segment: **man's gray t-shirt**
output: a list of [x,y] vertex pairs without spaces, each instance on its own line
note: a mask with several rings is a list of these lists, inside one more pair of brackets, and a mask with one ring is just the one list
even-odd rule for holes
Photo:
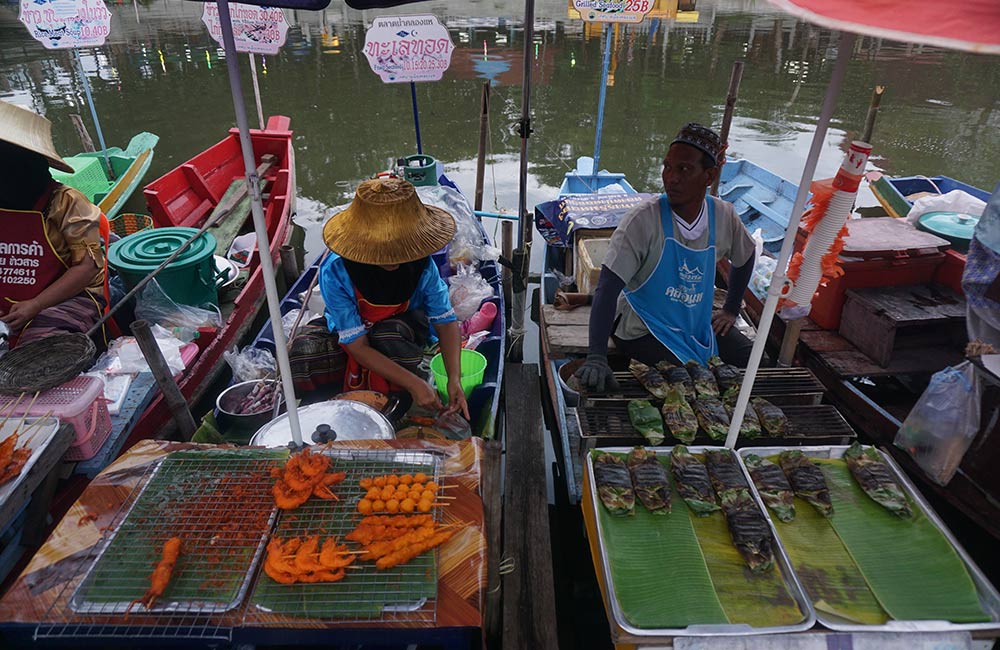
[[[659,196],[655,196],[633,208],[623,219],[613,235],[603,264],[625,282],[627,291],[635,291],[652,275],[662,254],[665,238],[659,210]],[[749,260],[755,251],[754,242],[739,218],[732,204],[713,197],[706,197],[715,203],[716,235],[716,261],[727,258],[736,266],[741,266]],[[622,339],[629,340],[639,338],[649,333],[649,329],[628,303],[623,293],[618,299],[617,314],[619,319],[614,334]],[[673,223],[673,237],[691,249],[703,250],[708,247],[709,229],[694,240],[683,239],[676,223]]]

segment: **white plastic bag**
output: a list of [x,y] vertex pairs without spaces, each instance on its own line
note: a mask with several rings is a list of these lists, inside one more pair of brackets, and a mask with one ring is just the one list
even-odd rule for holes
[[457,317],[460,322],[467,320],[475,314],[483,301],[493,296],[493,290],[483,277],[472,266],[463,264],[458,267],[456,274],[449,278],[450,287],[449,294],[451,303]]
[[[134,374],[151,371],[134,337],[120,337],[112,342],[105,353],[98,359],[90,372],[103,372],[108,375],[123,374]],[[176,374],[184,370],[186,365],[179,350],[186,344],[177,338],[168,330],[158,325],[153,325],[150,330],[171,372]]]
[[196,338],[198,327],[221,327],[222,319],[217,307],[209,305],[213,309],[206,309],[175,303],[163,290],[155,279],[140,291],[135,310],[136,319],[143,319],[171,330],[173,335],[184,342],[188,342]]
[[224,352],[223,356],[230,367],[235,381],[240,382],[271,378],[276,377],[276,362],[270,350],[248,346],[240,352],[236,352],[236,348]]
[[950,481],[979,430],[980,418],[981,391],[975,369],[970,362],[966,361],[954,367],[947,368],[934,374],[928,386],[906,418],[895,438],[894,443],[898,448],[905,450],[933,481],[943,486]]
[[963,213],[976,217],[980,217],[984,211],[987,203],[961,190],[953,190],[944,194],[925,196],[914,201],[913,206],[906,216],[906,221],[915,226],[919,218],[926,213],[938,211],[945,211]]

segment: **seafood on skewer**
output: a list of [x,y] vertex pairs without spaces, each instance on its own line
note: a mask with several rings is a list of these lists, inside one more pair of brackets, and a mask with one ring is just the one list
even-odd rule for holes
[[595,452],[593,458],[594,475],[599,498],[609,513],[614,516],[634,515],[635,494],[629,472],[623,460],[615,455],[602,452]]
[[172,577],[175,565],[181,553],[183,544],[182,539],[178,537],[172,537],[165,542],[162,549],[161,557],[149,577],[150,587],[142,596],[131,604],[141,604],[149,611],[166,590]]
[[671,435],[682,443],[689,444],[694,441],[698,430],[698,421],[694,411],[691,406],[676,386],[671,386],[664,401],[661,411],[668,430]]
[[713,440],[725,440],[730,422],[725,408],[719,398],[701,397],[692,402],[693,409],[702,430]]
[[720,394],[718,384],[712,372],[704,366],[700,365],[697,361],[691,360],[685,366],[690,375],[698,398],[718,398]]
[[668,387],[667,383],[663,376],[654,368],[653,368],[634,359],[630,361],[629,369],[641,385],[651,394],[655,397],[661,399],[665,399]]
[[864,448],[860,443],[856,442],[846,450],[844,458],[850,472],[864,492],[873,500],[897,516],[904,518],[911,518],[913,514],[905,494],[892,475],[891,471],[873,447]]
[[744,459],[757,490],[765,504],[774,512],[778,519],[784,522],[791,522],[795,519],[794,493],[782,469],[772,462],[754,454],[748,454]]
[[664,439],[663,421],[659,411],[646,400],[633,400],[628,403],[627,410],[631,424],[647,441],[651,445],[660,445]]
[[674,482],[680,495],[691,510],[698,516],[706,516],[719,509],[709,476],[708,472],[704,464],[700,461],[682,445],[675,445],[671,453],[671,466]]
[[631,476],[636,496],[647,510],[654,514],[668,514],[671,509],[671,488],[669,479],[666,469],[653,452],[647,450],[641,447],[637,447],[629,452],[626,462]]
[[656,364],[656,368],[661,374],[667,382],[670,387],[678,390],[685,399],[692,400],[696,397],[694,384],[688,371],[684,366],[676,366],[667,361],[662,361]]
[[290,456],[283,467],[272,469],[272,476],[277,479],[272,489],[276,504],[280,509],[291,510],[299,507],[312,497],[327,500],[338,500],[338,496],[330,488],[346,480],[346,472],[328,472],[332,459],[325,454],[314,453],[307,447],[301,451]]
[[821,469],[807,458],[802,452],[795,450],[785,450],[779,456],[779,463],[796,495],[804,499],[814,506],[819,513],[825,517],[833,517],[834,511],[828,487]]

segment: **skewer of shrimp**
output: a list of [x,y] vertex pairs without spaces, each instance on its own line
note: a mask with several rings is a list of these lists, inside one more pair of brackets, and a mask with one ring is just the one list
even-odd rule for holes
[[31,401],[28,406],[24,411],[20,420],[15,428],[15,434],[19,431],[24,424],[34,404],[40,395],[40,391],[36,391]]

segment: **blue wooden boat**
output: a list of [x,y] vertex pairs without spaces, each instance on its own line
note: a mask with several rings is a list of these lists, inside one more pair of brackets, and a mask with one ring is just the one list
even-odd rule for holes
[[761,228],[765,249],[775,254],[779,252],[798,188],[798,185],[748,160],[728,160],[722,168],[718,196],[734,205],[742,221],[751,233]]
[[928,177],[924,176],[890,177],[875,171],[867,176],[873,193],[888,215],[899,218],[906,216],[913,205],[913,201],[925,194],[944,194],[953,190],[961,190],[984,201],[989,200],[989,192],[945,176]]

